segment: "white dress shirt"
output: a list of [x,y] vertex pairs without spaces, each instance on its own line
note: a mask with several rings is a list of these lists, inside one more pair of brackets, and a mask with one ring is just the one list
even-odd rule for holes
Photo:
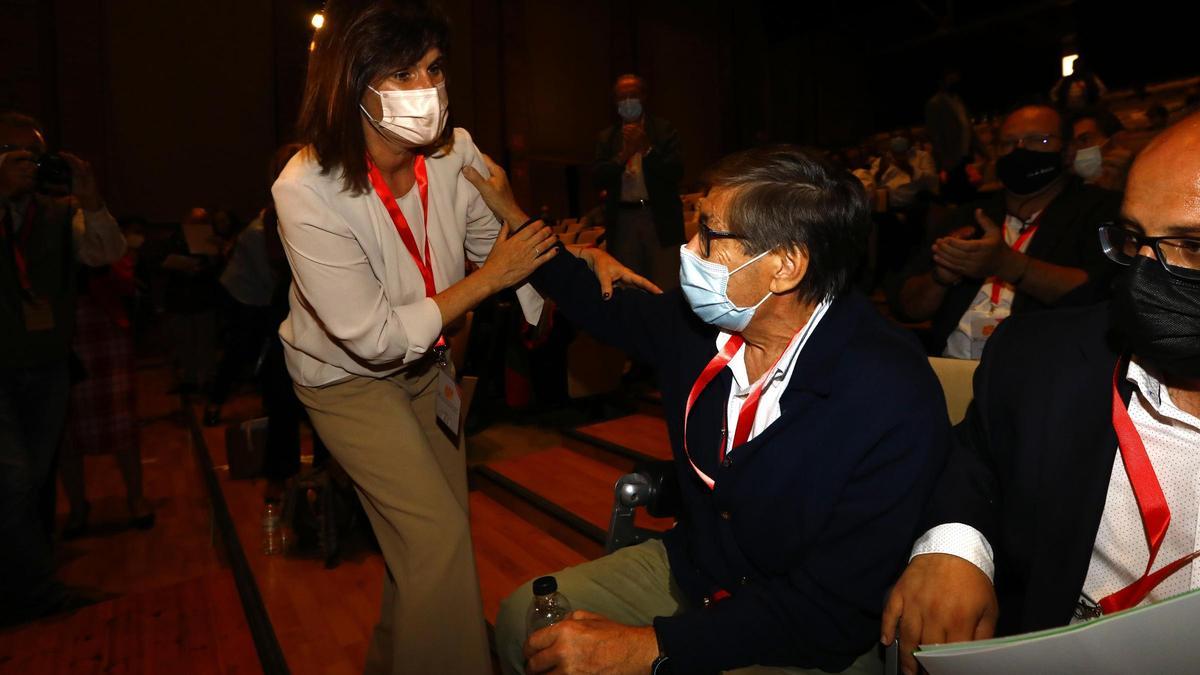
[[[1200,420],[1174,404],[1160,378],[1138,363],[1135,356],[1128,369],[1127,379],[1135,385],[1129,404],[1130,417],[1144,444],[1171,511],[1171,522],[1155,563],[1155,571],[1196,550],[1200,537]],[[1104,508],[1082,592],[1094,602],[1131,584],[1144,574],[1149,553],[1139,510],[1119,452],[1115,457]],[[961,522],[938,525],[925,533],[914,545],[912,556],[930,553],[945,553],[959,556],[977,565],[990,579],[994,578],[994,560],[992,548],[979,531]],[[1166,579],[1149,594],[1144,602],[1153,602],[1200,587],[1200,559]]]
[[[1001,288],[998,304],[993,305],[991,297],[995,283],[989,278],[981,286],[969,309],[964,313],[955,329],[948,338],[943,356],[950,358],[978,360],[981,356],[984,344],[996,326],[1011,314],[1015,291],[1014,285],[1000,280]],[[1017,241],[1025,224],[1035,222],[1041,211],[1031,215],[1029,222],[1008,214],[1004,222],[1004,236],[1006,244],[1010,247]],[[1023,241],[1020,252],[1025,252],[1036,234]]]
[[[768,378],[763,388],[748,440],[754,438],[780,417],[781,413],[779,402],[790,381],[798,355],[830,306],[830,300],[823,300],[816,308],[806,324],[789,344],[772,370],[763,374],[762,378]],[[756,382],[749,382],[745,361],[745,346],[734,355],[727,367],[731,370],[733,380],[727,404],[726,418],[728,426],[726,437],[726,456],[733,452],[734,432],[741,409]],[[721,331],[716,338],[716,345],[719,353],[732,336],[729,332]]]
[[[436,301],[426,296],[423,278],[378,195],[372,190],[359,194],[343,191],[340,171],[324,175],[310,147],[293,157],[272,188],[283,244],[293,271],[289,315],[280,328],[288,369],[294,381],[303,386],[319,386],[345,380],[352,376],[387,377],[424,356],[436,343],[444,325]],[[488,173],[468,132],[455,128],[453,148],[427,159],[429,228],[408,202],[420,200],[403,195],[399,201],[423,255],[424,239],[428,236],[435,286],[440,292],[465,277],[465,260],[483,264],[494,243],[501,225],[460,170],[469,163],[486,177]],[[544,302],[530,285],[516,289],[527,322],[538,323]]]

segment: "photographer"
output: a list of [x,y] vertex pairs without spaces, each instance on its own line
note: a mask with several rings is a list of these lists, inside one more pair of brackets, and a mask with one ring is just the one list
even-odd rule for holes
[[[39,123],[28,116],[0,112],[0,542],[0,625],[50,614],[79,605],[81,600],[66,591],[54,578],[49,536],[53,513],[41,510],[39,500],[52,476],[55,454],[64,429],[69,387],[69,358],[76,303],[76,261],[93,267],[112,263],[123,255],[126,246],[118,225],[103,205],[90,165],[70,154],[49,155]],[[68,201],[44,193],[62,194],[64,185],[81,207],[77,215]]]

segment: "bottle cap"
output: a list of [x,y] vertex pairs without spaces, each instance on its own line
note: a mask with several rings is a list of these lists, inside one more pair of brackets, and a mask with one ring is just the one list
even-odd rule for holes
[[554,576],[544,576],[536,579],[533,583],[532,587],[534,595],[547,595],[557,591],[557,582]]

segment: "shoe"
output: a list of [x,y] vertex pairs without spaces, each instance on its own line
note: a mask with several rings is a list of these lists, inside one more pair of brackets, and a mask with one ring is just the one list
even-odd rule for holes
[[203,425],[207,427],[214,427],[219,425],[221,417],[221,407],[214,404],[210,404],[205,409],[203,416]]
[[61,535],[62,541],[68,541],[80,538],[86,535],[89,529],[88,520],[90,513],[90,503],[85,502],[80,511],[70,513],[64,526]]

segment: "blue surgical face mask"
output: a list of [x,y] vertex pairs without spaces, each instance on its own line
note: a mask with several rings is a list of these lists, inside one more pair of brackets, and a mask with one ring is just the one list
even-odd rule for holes
[[749,324],[756,310],[772,295],[769,291],[756,305],[748,307],[737,307],[727,296],[729,277],[765,256],[770,251],[765,251],[731,271],[724,265],[703,259],[684,245],[681,249],[680,281],[682,290],[694,313],[705,322],[730,332],[740,332]]
[[637,98],[627,98],[617,102],[617,110],[620,117],[626,122],[634,122],[642,116],[643,110],[641,101]]

